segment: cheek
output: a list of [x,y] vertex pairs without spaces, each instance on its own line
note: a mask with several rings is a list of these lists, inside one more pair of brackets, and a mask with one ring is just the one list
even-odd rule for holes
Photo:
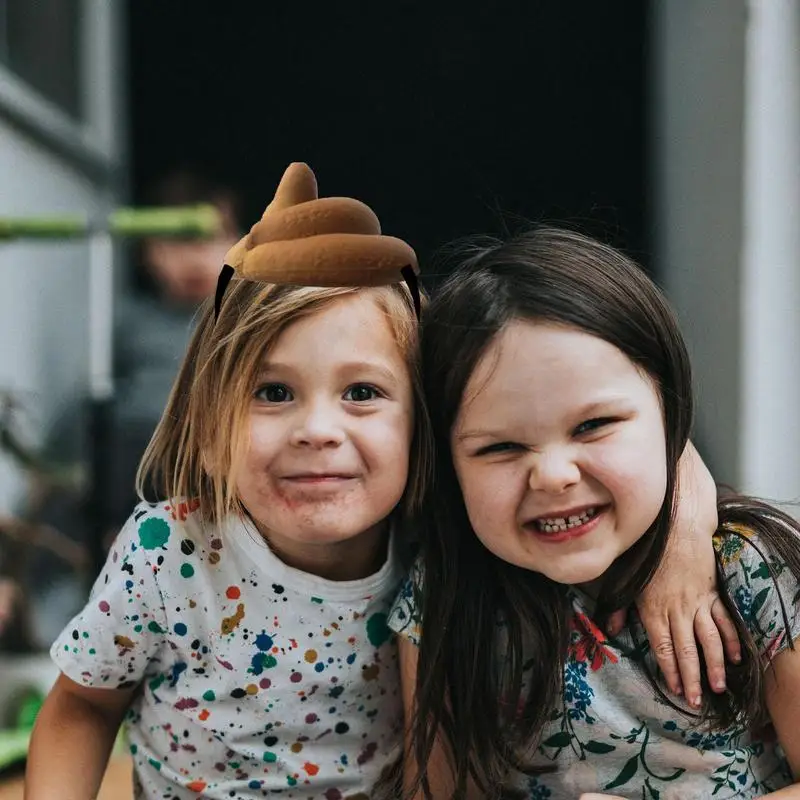
[[606,446],[600,446],[593,452],[589,472],[607,488],[618,502],[627,503],[646,516],[655,515],[663,502],[666,486],[666,452],[663,431],[660,427],[647,426]]
[[279,451],[285,438],[284,426],[274,419],[268,421],[256,418],[250,422],[249,438],[245,453],[245,462],[255,465],[271,461],[275,454]]
[[523,491],[518,491],[519,481],[513,470],[495,465],[477,465],[472,462],[455,460],[455,464],[457,476],[470,522],[477,535],[483,540],[495,538],[515,517]]

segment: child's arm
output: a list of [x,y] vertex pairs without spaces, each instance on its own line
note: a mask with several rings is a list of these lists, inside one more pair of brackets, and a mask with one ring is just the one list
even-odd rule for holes
[[716,568],[711,539],[717,528],[717,493],[713,478],[694,447],[689,442],[681,458],[678,475],[679,488],[673,528],[664,561],[636,604],[656,658],[670,690],[676,694],[684,694],[690,703],[694,700],[699,708],[701,694],[700,669],[697,640],[703,650],[710,686],[717,692],[725,691],[725,653],[734,663],[739,661],[741,648],[734,624],[719,597],[716,584]]
[[89,800],[97,796],[113,744],[123,717],[132,700],[135,689],[100,689],[83,687],[62,674],[48,696],[37,717],[27,761],[25,785],[25,800],[44,800],[55,797],[65,800]]
[[[412,743],[411,732],[415,717],[415,695],[417,679],[418,647],[404,636],[400,635],[398,641],[401,683],[405,717],[405,730],[403,784],[404,800],[426,800],[421,786],[411,797],[407,796],[417,780],[419,770]],[[448,760],[444,743],[437,737],[426,768],[432,799],[438,800],[452,797],[455,786],[453,775]],[[480,800],[480,793],[470,779],[465,800]]]

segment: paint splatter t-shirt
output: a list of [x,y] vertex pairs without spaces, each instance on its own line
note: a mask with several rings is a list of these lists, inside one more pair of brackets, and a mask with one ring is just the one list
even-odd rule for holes
[[[556,768],[555,772],[523,780],[504,796],[530,800],[574,800],[584,792],[602,792],[619,797],[661,800],[756,798],[791,784],[789,771],[772,726],[756,733],[739,724],[724,730],[707,731],[694,725],[692,717],[668,705],[657,694],[642,671],[638,658],[645,657],[654,675],[658,668],[639,620],[615,639],[608,639],[592,620],[594,602],[580,590],[571,589],[570,643],[564,670],[562,695],[543,734],[541,744],[530,756],[534,766]],[[797,581],[788,568],[762,540],[742,528],[717,534],[714,543],[722,563],[728,590],[764,657],[777,654],[800,636],[800,594]],[[417,644],[422,634],[415,590],[423,578],[417,568],[402,588],[390,615],[389,626]],[[788,631],[784,624],[780,596],[787,607]]]
[[361,581],[333,582],[292,569],[278,559],[252,527],[233,517],[218,527],[204,524],[193,507],[140,504],[119,535],[84,610],[68,626],[50,650],[55,663],[72,680],[89,687],[141,687],[125,722],[135,767],[136,798],[255,798],[266,797],[368,800],[381,773],[395,762],[401,749],[402,715],[395,641],[385,621],[400,578],[393,546],[381,571]]

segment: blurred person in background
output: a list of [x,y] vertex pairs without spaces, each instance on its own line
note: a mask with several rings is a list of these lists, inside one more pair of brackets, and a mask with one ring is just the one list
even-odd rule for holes
[[[145,206],[214,204],[222,217],[222,233],[211,240],[171,239],[144,239],[134,258],[131,278],[115,309],[114,340],[114,366],[115,384],[112,437],[111,492],[107,500],[109,519],[108,540],[114,537],[137,500],[134,487],[137,466],[162,413],[194,325],[194,316],[199,303],[214,292],[225,253],[241,237],[238,193],[230,186],[194,168],[173,168],[152,184],[142,199]],[[68,619],[85,603],[86,579],[50,554],[43,552],[32,558],[23,588],[31,606],[34,641],[41,647],[48,647]],[[35,521],[51,525],[77,543],[86,544],[88,527],[87,501],[91,493],[89,486],[82,495],[52,491],[34,510]],[[59,461],[86,461],[90,452],[86,410],[79,402],[63,410],[46,443],[46,453]]]

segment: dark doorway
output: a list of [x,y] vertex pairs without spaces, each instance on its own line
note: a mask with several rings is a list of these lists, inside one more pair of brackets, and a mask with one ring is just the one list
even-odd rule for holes
[[454,236],[519,227],[519,218],[570,220],[642,257],[648,249],[646,205],[646,3],[617,4],[582,2],[490,3],[430,4],[316,4],[228,3],[218,6],[138,0],[129,3],[130,103],[135,192],[146,180],[177,160],[198,162],[236,182],[244,193],[246,221],[254,221],[268,200],[283,167],[291,160],[306,160],[317,171],[322,194],[349,194],[369,202],[380,215],[385,232],[407,237],[417,248],[424,264],[434,249]]

